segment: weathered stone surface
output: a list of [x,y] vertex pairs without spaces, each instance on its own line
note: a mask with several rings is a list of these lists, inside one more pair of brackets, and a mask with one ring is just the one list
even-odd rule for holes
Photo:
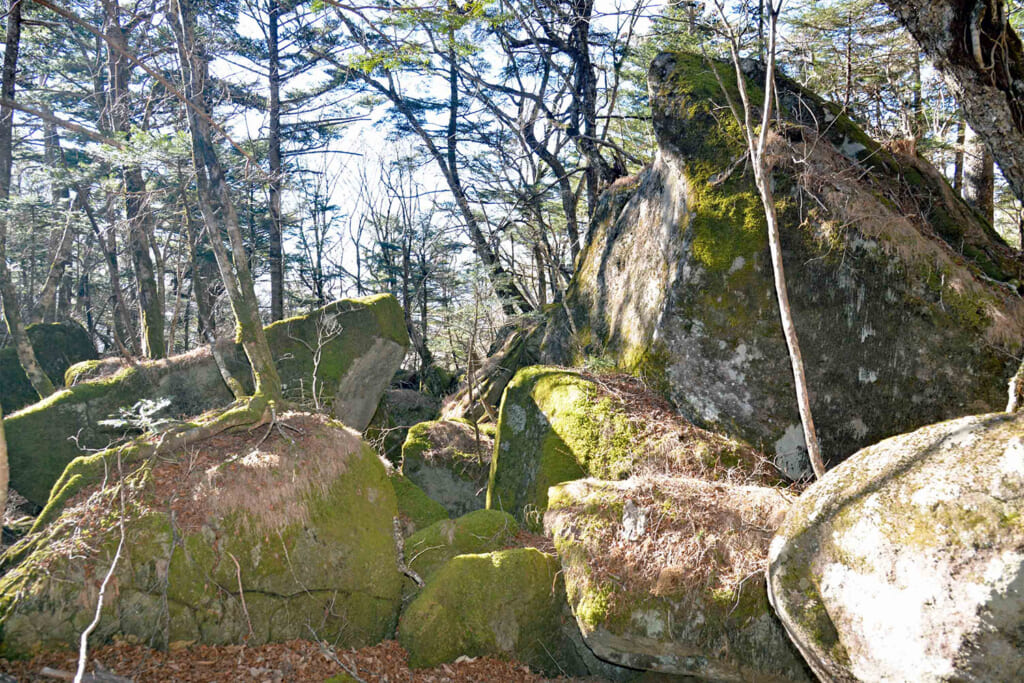
[[587,479],[552,487],[544,530],[553,537],[563,571],[567,594],[585,643],[599,658],[624,666],[723,681],[787,681],[811,679],[800,658],[769,606],[762,570],[771,535],[793,499],[782,489],[709,483],[693,479],[661,477],[611,482]]
[[[292,442],[274,434],[260,444],[261,434],[244,432],[197,443],[184,454],[125,469],[124,548],[105,595],[103,616],[92,642],[102,642],[120,633],[162,648],[175,641],[209,643],[259,643],[309,637],[311,626],[320,638],[354,647],[378,642],[393,633],[400,604],[401,580],[391,531],[396,501],[382,462],[355,432],[319,416],[286,413],[282,421],[303,430]],[[82,498],[43,531],[28,537],[8,552],[24,558],[0,579],[0,656],[28,656],[44,648],[73,647],[94,612],[98,589],[117,551],[122,505],[116,480]]]
[[[65,371],[74,364],[97,358],[97,352],[85,329],[74,321],[48,324],[35,324],[27,326],[27,333],[41,367],[56,387],[64,386]],[[9,414],[39,400],[21,366],[13,343],[0,350],[0,396],[5,414]]]
[[[233,399],[221,378],[209,349],[204,348],[173,358],[124,366],[117,359],[90,362],[86,371],[75,374],[75,385],[5,418],[11,473],[11,485],[34,504],[45,504],[52,486],[67,464],[85,449],[102,449],[122,433],[97,424],[142,400],[170,399],[170,405],[159,416],[190,416],[228,404]],[[400,308],[394,298],[390,295],[335,302],[311,314],[280,321],[265,328],[278,367],[287,399],[333,407],[333,415],[358,431],[365,428],[391,378],[403,358],[408,342]],[[245,385],[251,386],[249,367],[239,346],[225,346],[229,369]],[[319,348],[319,362],[314,364],[314,353]]]
[[[996,409],[1005,404],[1005,380],[1015,365],[1012,357],[1024,334],[1020,302],[1015,291],[1024,278],[1011,249],[957,197],[925,161],[892,154],[865,136],[841,111],[783,79],[780,83],[784,136],[773,138],[774,177],[789,291],[824,456],[833,466],[859,448],[890,435],[942,419]],[[570,359],[576,349],[610,355],[621,368],[647,376],[696,424],[725,431],[774,452],[779,464],[795,477],[807,471],[789,361],[779,322],[763,210],[750,173],[742,162],[744,146],[717,79],[700,55],[659,55],[649,73],[658,154],[654,164],[635,178],[620,180],[603,196],[568,296],[579,334],[573,339],[550,330],[545,340]],[[736,88],[733,67],[720,67],[726,87]],[[755,104],[760,91],[750,82]]]
[[425,491],[430,498],[442,504],[451,517],[458,517],[472,511],[484,509],[494,442],[494,424],[479,425],[476,429],[469,423],[452,419],[420,423],[411,428],[402,449],[402,473]]
[[808,489],[794,505],[770,546],[769,591],[776,611],[811,666],[822,680],[1002,681],[1019,679],[1024,673],[1024,483],[1024,415],[994,414],[948,421],[886,440],[860,451]]
[[443,566],[403,613],[399,624],[398,640],[409,653],[411,667],[428,667],[451,661],[460,656],[496,656],[513,658],[548,674],[586,672],[571,643],[561,632],[564,598],[557,558],[532,548],[520,548],[483,554],[459,555]]

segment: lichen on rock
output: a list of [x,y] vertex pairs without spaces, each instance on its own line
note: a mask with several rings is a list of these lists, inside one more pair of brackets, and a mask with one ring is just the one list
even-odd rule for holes
[[827,680],[1009,680],[1024,669],[1020,637],[1024,612],[1024,553],[1024,415],[989,414],[943,422],[882,441],[855,454],[802,494],[772,541],[768,576],[771,600],[791,636],[817,675]]
[[716,680],[808,680],[802,662],[768,604],[762,570],[771,534],[794,498],[784,490],[706,482],[686,478],[660,477],[611,482],[587,479],[552,487],[544,529],[554,540],[563,569],[568,598],[586,644],[598,657],[625,666]]

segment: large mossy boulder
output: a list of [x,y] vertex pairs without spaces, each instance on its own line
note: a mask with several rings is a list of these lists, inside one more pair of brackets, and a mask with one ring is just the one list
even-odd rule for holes
[[596,376],[554,366],[533,366],[520,370],[508,385],[501,405],[488,491],[488,508],[507,510],[533,528],[539,528],[550,486],[586,476],[614,480],[645,472],[656,472],[736,483],[775,483],[779,477],[764,461],[764,456],[740,441],[700,429],[678,415],[666,401],[635,378],[618,375]]
[[585,643],[600,658],[623,666],[722,681],[786,681],[811,680],[798,654],[769,605],[763,571],[772,531],[781,521],[794,496],[781,489],[713,483],[693,479],[662,477],[612,482],[587,479],[552,487],[544,530],[553,537],[563,571],[567,594]]
[[[26,329],[38,362],[55,387],[63,387],[65,373],[73,364],[98,358],[97,352],[85,329],[75,322],[46,323],[28,325]],[[37,401],[39,398],[21,367],[13,342],[0,350],[0,398],[5,414],[9,414]]]
[[[831,466],[879,439],[943,419],[997,409],[1005,403],[1005,384],[1024,333],[1024,317],[1019,295],[1023,265],[987,223],[954,194],[938,172],[921,159],[894,154],[870,139],[837,107],[779,77],[780,134],[772,138],[773,178],[789,292],[823,454]],[[808,472],[789,359],[780,326],[763,209],[748,164],[743,163],[745,146],[710,62],[697,54],[660,54],[648,73],[657,149],[656,162],[637,177],[619,180],[602,197],[568,295],[577,334],[570,339],[565,319],[560,320],[562,355],[567,363],[579,352],[610,355],[622,369],[643,375],[696,424],[726,431],[775,454],[776,461],[794,478]],[[718,64],[722,84],[734,90],[737,82],[732,64]],[[755,106],[760,98],[757,73],[747,84]]]
[[[140,401],[170,401],[159,417],[191,416],[226,405],[233,399],[222,379],[208,347],[177,357],[122,366],[117,359],[90,362],[86,368],[71,367],[68,374],[76,376],[75,385],[5,418],[12,486],[34,504],[45,505],[51,488],[69,462],[86,449],[103,449],[124,432],[117,428],[105,428],[100,421],[119,417],[121,409],[130,409]],[[281,377],[285,397],[293,401],[331,409],[332,415],[357,431],[365,428],[406,351],[408,340],[400,307],[392,295],[353,300],[340,300],[310,314],[277,322],[264,328]],[[224,350],[228,368],[244,386],[251,386],[250,370],[240,345],[225,345]]]
[[494,424],[472,426],[469,422],[454,420],[440,420],[417,424],[410,429],[402,449],[402,473],[413,482],[422,488],[429,497],[443,505],[452,518],[486,507],[486,498],[494,441]]
[[944,422],[886,440],[858,452],[803,493],[772,541],[768,576],[771,600],[796,645],[822,680],[1002,681],[1019,679],[1024,671],[1024,464],[1024,415],[993,414]]
[[397,639],[409,653],[409,664],[416,668],[436,666],[463,656],[497,656],[518,660],[537,670],[551,674],[586,672],[570,640],[563,634],[564,594],[557,558],[533,548],[520,548],[483,554],[459,555],[443,566],[402,614]]
[[0,657],[24,657],[49,648],[74,647],[83,628],[93,618],[98,590],[118,551],[122,518],[125,541],[105,595],[101,621],[93,635],[93,643],[124,635],[159,648],[174,643],[261,643],[316,636],[333,643],[358,646],[376,643],[393,633],[401,600],[401,583],[392,531],[396,500],[382,462],[354,431],[320,416],[288,413],[281,418],[292,438],[245,431],[193,444],[184,452],[125,468],[119,477],[117,460],[111,455],[107,485],[83,490],[51,525],[28,537],[7,552],[22,559],[0,579]]

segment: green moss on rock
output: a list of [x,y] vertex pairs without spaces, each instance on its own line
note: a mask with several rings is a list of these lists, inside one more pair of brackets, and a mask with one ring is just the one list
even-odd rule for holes
[[402,450],[402,473],[425,491],[428,496],[442,504],[453,518],[485,507],[486,497],[494,440],[487,432],[463,420],[440,420],[417,424],[410,429]]
[[[73,646],[92,613],[98,588],[112,561],[119,540],[120,486],[124,486],[126,549],[115,571],[116,590],[107,592],[103,617],[94,637],[98,643],[120,634],[162,648],[171,642],[195,640],[204,643],[258,643],[307,637],[312,624],[320,637],[354,646],[373,644],[393,634],[401,597],[401,576],[397,569],[391,522],[397,513],[394,493],[379,457],[352,432],[321,417],[286,414],[282,419],[302,431],[293,442],[274,436],[263,442],[255,432],[217,438],[215,451],[209,443],[195,443],[189,453],[133,465],[122,462],[126,478],[95,491],[84,503],[63,511],[50,525],[30,535],[4,557],[7,572],[0,581],[0,655],[10,657],[27,657],[42,649]],[[202,467],[188,467],[193,457]]]
[[397,509],[400,519],[403,524],[403,533],[407,536],[427,527],[436,522],[448,518],[448,513],[440,503],[431,499],[422,489],[400,473],[396,471],[391,473],[390,478],[397,500]]
[[[457,555],[485,553],[498,550],[510,544],[520,529],[515,519],[506,513],[494,510],[477,510],[455,519],[441,520],[407,538],[404,547],[408,566],[427,582],[445,564]],[[411,581],[407,581],[407,587],[411,588]]]
[[568,640],[562,634],[562,604],[564,599],[559,577],[559,566],[555,557],[531,548],[457,556],[436,573],[428,585],[403,613],[398,632],[398,640],[409,653],[411,667],[428,667],[451,661],[460,656],[494,656],[514,659],[549,674],[582,672],[582,665]]
[[542,513],[547,507],[548,488],[558,483],[591,475],[611,479],[620,478],[628,474],[642,455],[634,426],[612,399],[598,396],[595,384],[575,372],[550,366],[533,366],[519,371],[506,389],[501,405],[487,496],[487,508],[505,510],[524,521],[530,511]]

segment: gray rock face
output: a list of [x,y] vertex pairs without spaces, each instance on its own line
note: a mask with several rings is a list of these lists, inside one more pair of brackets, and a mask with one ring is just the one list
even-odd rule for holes
[[768,604],[762,568],[771,532],[789,506],[793,497],[778,489],[710,483],[692,479],[664,477],[611,482],[587,479],[551,487],[544,529],[553,538],[562,567],[568,598],[585,643],[599,658],[623,666],[722,681],[789,681],[809,679],[800,658]]
[[475,430],[473,426],[461,421],[439,420],[417,424],[412,427],[402,448],[402,473],[425,492],[429,497],[443,505],[452,518],[485,508],[488,483],[494,444],[493,425],[482,425]]
[[[1005,402],[1005,381],[1015,364],[1011,357],[1024,333],[1020,302],[1013,289],[1024,279],[1010,249],[951,190],[924,160],[896,156],[869,139],[834,107],[784,81],[780,95],[787,136],[772,142],[780,160],[774,175],[789,291],[824,457],[832,466],[870,442],[942,419],[999,409]],[[795,478],[808,471],[790,367],[774,292],[763,209],[751,177],[741,162],[744,148],[735,125],[724,114],[722,88],[699,55],[661,55],[650,68],[650,85],[658,152],[655,163],[636,178],[620,180],[603,196],[569,296],[580,338],[595,353],[610,353],[622,368],[644,375],[697,424],[734,434],[775,454],[777,464]],[[722,71],[727,87],[736,87],[731,65]]]
[[[46,504],[52,486],[68,463],[87,449],[103,449],[123,433],[98,424],[143,400],[170,400],[170,404],[158,417],[193,416],[228,404],[233,399],[219,373],[208,347],[167,359],[122,366],[118,359],[93,362],[85,372],[76,372],[77,366],[68,371],[76,376],[75,385],[4,419],[11,470],[11,485],[34,504]],[[354,300],[340,300],[310,314],[281,321],[266,327],[266,334],[277,363],[285,398],[320,408],[333,407],[335,417],[356,430],[364,430],[409,344],[400,307],[391,295]],[[246,386],[251,387],[251,372],[239,345],[224,346],[228,369]]]
[[1024,415],[996,414],[948,421],[886,440],[857,453],[803,493],[770,545],[769,592],[779,617],[811,666],[822,680],[1007,681],[1024,677],[1024,429]]

